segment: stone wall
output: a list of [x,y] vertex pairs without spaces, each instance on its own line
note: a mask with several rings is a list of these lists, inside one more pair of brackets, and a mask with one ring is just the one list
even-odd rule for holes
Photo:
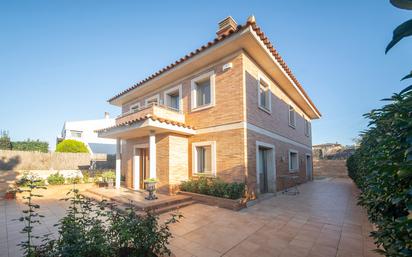
[[50,170],[48,169],[61,170],[88,169],[92,160],[96,160],[96,168],[105,169],[114,169],[115,165],[115,160],[114,156],[103,154],[97,154],[91,155],[87,153],[58,153],[54,152],[48,153],[22,151],[0,150],[0,170]]
[[347,173],[346,160],[313,160],[313,173],[315,177],[321,177],[319,176],[328,177],[347,177]]

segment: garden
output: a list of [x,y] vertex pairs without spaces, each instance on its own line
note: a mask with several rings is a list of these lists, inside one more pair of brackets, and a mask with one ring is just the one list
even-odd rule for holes
[[[120,211],[115,204],[106,201],[94,202],[80,195],[77,189],[69,190],[68,197],[62,200],[69,202],[69,206],[64,217],[55,225],[58,229],[58,237],[48,234],[42,235],[36,234],[36,228],[44,217],[39,213],[40,205],[36,204],[36,199],[42,196],[37,193],[38,189],[47,189],[39,180],[33,177],[26,177],[17,191],[22,194],[26,206],[20,219],[25,225],[22,231],[26,236],[25,240],[18,245],[24,250],[24,255],[28,257],[60,256],[75,257],[79,256],[90,257],[134,256],[138,257],[149,256],[170,255],[171,252],[168,247],[169,241],[172,237],[169,225],[178,222],[182,215],[173,213],[164,223],[159,224],[159,218],[156,214],[149,212],[142,215],[137,213],[132,204],[124,211]],[[61,177],[55,176],[56,181],[62,182]]]

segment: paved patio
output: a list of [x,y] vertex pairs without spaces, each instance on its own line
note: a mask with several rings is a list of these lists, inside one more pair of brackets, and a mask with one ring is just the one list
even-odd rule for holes
[[[300,186],[301,194],[296,196],[288,195],[279,195],[261,202],[253,206],[238,212],[200,204],[191,205],[180,210],[184,217],[180,223],[173,225],[172,231],[175,236],[171,241],[171,248],[175,256],[181,257],[190,256],[202,257],[227,256],[315,256],[323,257],[334,256],[379,256],[371,251],[374,247],[372,240],[368,237],[371,227],[367,220],[365,212],[355,204],[357,191],[350,179],[334,179],[310,182]],[[20,216],[21,205],[14,201],[2,201],[0,203],[0,256],[20,256],[20,252],[16,244],[21,241],[22,236],[19,232],[22,226],[19,222],[11,220]],[[57,200],[64,192],[47,194],[47,198],[40,200],[42,213],[46,215],[41,228],[36,231],[40,233],[57,231],[53,226],[64,213],[67,203]],[[163,220],[168,217],[168,213],[160,215]]]

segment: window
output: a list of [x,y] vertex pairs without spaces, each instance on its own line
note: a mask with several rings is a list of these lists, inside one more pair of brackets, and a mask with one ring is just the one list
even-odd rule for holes
[[192,154],[193,156],[193,160],[192,164],[193,168],[193,174],[198,174],[215,175],[216,166],[215,164],[216,160],[215,155],[215,143],[214,141],[212,142],[202,142],[194,143],[192,144],[193,148]]
[[297,172],[299,168],[298,153],[297,151],[291,150],[289,152],[289,171],[293,172]]
[[200,76],[196,78],[191,81],[191,110],[198,110],[213,106],[214,104],[214,85],[215,77],[214,72],[210,72]]
[[309,121],[305,119],[305,134],[306,136],[310,136],[310,122]]
[[295,112],[294,108],[290,105],[289,106],[289,125],[294,128],[295,128],[296,124],[295,116]]
[[145,104],[146,106],[155,105],[159,103],[159,94],[157,94],[153,96],[148,98],[145,100]]
[[259,107],[262,108],[267,111],[271,112],[271,104],[270,93],[269,84],[265,82],[261,77],[259,80],[259,97],[258,101],[259,103]]
[[179,85],[164,92],[164,99],[165,105],[176,110],[181,110],[181,101],[182,89],[182,85]]
[[72,130],[70,132],[71,137],[76,138],[81,138],[82,134],[82,131],[78,131]]
[[139,110],[140,106],[140,103],[134,103],[136,104],[132,104],[129,109],[130,112],[134,112],[138,110]]

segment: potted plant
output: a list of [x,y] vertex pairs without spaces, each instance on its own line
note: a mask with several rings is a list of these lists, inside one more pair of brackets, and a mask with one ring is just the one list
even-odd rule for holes
[[16,196],[17,190],[15,188],[11,188],[7,190],[4,197],[7,200],[11,200],[16,198]]
[[102,174],[103,181],[107,184],[105,185],[109,188],[113,188],[114,186],[114,181],[116,176],[114,172],[112,171],[107,171]]
[[149,195],[144,198],[147,200],[153,200],[157,199],[157,197],[154,193],[156,189],[156,185],[158,181],[157,180],[153,178],[149,178],[149,179],[144,180],[144,182],[146,190],[147,191],[149,192]]

